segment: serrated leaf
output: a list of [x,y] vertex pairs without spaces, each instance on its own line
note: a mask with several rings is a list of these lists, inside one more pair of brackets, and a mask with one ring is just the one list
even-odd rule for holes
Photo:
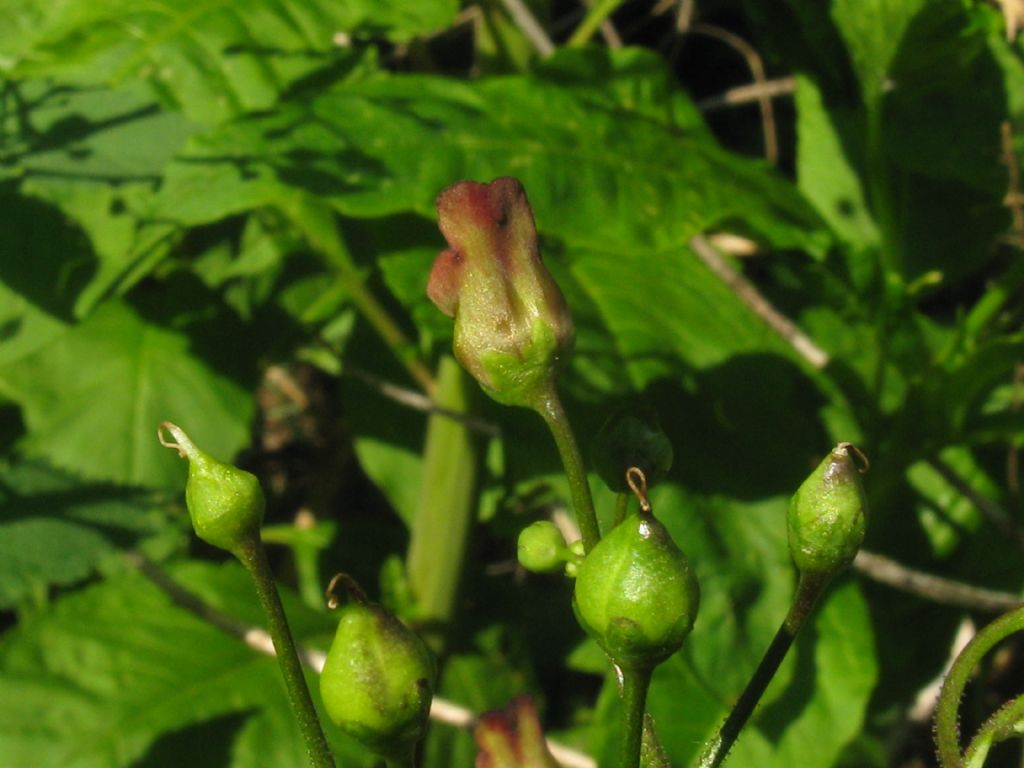
[[[41,81],[8,84],[6,96],[0,103],[0,174],[17,179],[17,192],[27,198],[4,205],[4,242],[0,242],[0,279],[27,297],[59,317],[84,317],[98,302],[114,292],[123,292],[141,278],[165,253],[176,228],[170,222],[154,220],[146,207],[159,182],[162,168],[195,128],[182,115],[161,110],[151,94],[134,84],[118,89],[72,86]],[[49,213],[40,200],[55,206]],[[59,302],[60,312],[54,312],[53,302]]]
[[[722,152],[703,131],[688,131],[538,78],[514,77],[465,84],[429,77],[395,77],[339,87],[308,103],[284,105],[274,114],[238,121],[195,139],[190,149],[169,170],[162,208],[170,218],[198,224],[266,204],[286,204],[298,186],[332,202],[341,213],[360,218],[410,212],[432,217],[436,193],[459,178],[488,179],[509,173],[523,180],[546,245],[546,257],[560,280],[570,268],[605,336],[623,341],[616,350],[607,341],[594,355],[637,361],[636,383],[666,371],[655,359],[677,356],[690,365],[707,366],[737,352],[766,349],[785,354],[785,346],[686,249],[691,236],[714,227],[735,227],[776,246],[818,251],[824,242],[820,224],[792,187],[761,165]],[[390,282],[412,283],[412,279],[399,278],[391,261]],[[408,259],[402,267],[417,269]]]
[[10,608],[34,589],[73,583],[90,575],[104,558],[166,527],[166,518],[151,498],[133,489],[99,485],[85,485],[44,465],[22,464],[0,472],[0,608]]
[[[191,351],[197,339],[182,331],[148,322],[124,302],[107,302],[85,321],[33,354],[0,369],[0,390],[21,406],[30,431],[24,447],[31,455],[44,456],[57,466],[89,478],[150,487],[182,487],[186,468],[174,452],[162,448],[156,440],[156,426],[166,418],[186,426],[211,454],[229,459],[247,442],[252,403],[248,390]],[[238,352],[237,342],[218,337],[217,331],[207,327],[204,343],[219,343],[221,355],[227,359]]]
[[356,59],[345,47],[353,37],[386,37],[397,42],[449,25],[459,5],[453,0],[421,0],[412,4],[401,0],[313,0],[174,0],[170,2],[123,0],[99,4],[83,0],[41,4],[25,0],[6,0],[0,11],[7,23],[0,27],[0,69],[12,77],[55,75],[93,83],[115,83],[138,77],[187,114],[201,120],[216,121],[238,113],[270,107],[284,89],[302,77],[344,59]]
[[[305,754],[286,700],[275,659],[257,653],[242,642],[176,606],[162,592],[134,572],[65,598],[47,612],[8,634],[0,648],[0,684],[6,695],[0,698],[0,752],[6,764],[48,767],[103,768],[135,765],[161,735],[231,713],[254,716],[254,722],[239,730],[231,768],[269,764],[254,756],[253,749],[266,749],[276,768],[306,766]],[[184,586],[232,615],[255,618],[260,612],[244,571],[234,562],[223,567],[193,564],[175,570],[171,575]],[[297,600],[285,599],[295,635],[301,640],[329,631],[331,618],[302,609]],[[331,738],[348,765],[369,766],[372,762],[341,739]],[[257,735],[254,727],[270,727],[269,732]]]

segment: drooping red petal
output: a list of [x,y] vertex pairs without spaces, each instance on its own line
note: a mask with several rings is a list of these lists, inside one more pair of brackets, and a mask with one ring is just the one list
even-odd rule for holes
[[438,255],[432,267],[427,286],[427,294],[431,301],[445,314],[450,317],[454,317],[458,306],[459,295],[464,259],[462,253],[454,249],[447,249]]

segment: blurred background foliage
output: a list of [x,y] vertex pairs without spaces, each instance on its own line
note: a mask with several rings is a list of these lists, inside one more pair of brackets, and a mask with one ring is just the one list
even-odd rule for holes
[[[0,764],[7,766],[301,766],[303,752],[271,660],[175,603],[138,569],[140,557],[226,615],[258,625],[258,611],[240,569],[188,538],[180,494],[186,467],[154,439],[162,418],[180,423],[210,452],[258,472],[270,494],[269,538],[300,639],[323,649],[333,622],[317,600],[324,578],[342,569],[415,621],[408,595],[430,556],[402,571],[411,536],[445,465],[443,444],[425,461],[428,397],[451,325],[424,297],[425,278],[442,241],[433,222],[437,192],[462,178],[520,177],[533,204],[546,261],[566,293],[579,330],[574,358],[562,381],[568,408],[584,446],[614,409],[637,401],[657,411],[675,449],[675,467],[651,500],[700,575],[704,600],[692,640],[655,675],[649,706],[674,765],[685,766],[728,711],[785,613],[794,583],[783,531],[788,496],[835,441],[852,440],[871,457],[869,550],[899,563],[1014,599],[1024,584],[1019,452],[1024,444],[1024,206],[1017,177],[1024,125],[1024,66],[1018,2],[967,0],[695,0],[628,2],[401,0],[0,0]],[[604,763],[618,717],[614,682],[569,613],[569,582],[523,575],[514,564],[515,533],[567,503],[556,454],[539,419],[471,397],[479,467],[463,474],[471,526],[453,615],[444,627],[443,696],[475,712],[503,707],[520,692],[535,696],[549,734]],[[920,594],[879,584],[878,560],[863,560],[824,602],[729,760],[736,768],[929,765],[928,687],[947,663],[958,627],[992,617],[977,592]],[[965,730],[1022,686],[1024,663],[1019,640],[987,668],[962,717]],[[425,766],[471,767],[475,751],[469,734],[437,723],[424,746]],[[342,766],[371,765],[341,734],[331,733]],[[1021,765],[1018,744],[996,750],[991,765]],[[418,546],[443,552],[443,515]],[[592,477],[600,510],[610,516],[614,497]]]

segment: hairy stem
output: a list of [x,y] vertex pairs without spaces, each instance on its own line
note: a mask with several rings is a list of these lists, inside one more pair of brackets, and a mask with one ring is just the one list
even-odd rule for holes
[[935,734],[937,754],[941,768],[961,768],[966,764],[961,753],[958,735],[958,716],[960,702],[966,685],[974,668],[991,648],[1014,632],[1024,631],[1024,606],[1001,616],[981,630],[964,649],[953,663],[940,691],[936,709]]
[[257,535],[253,540],[242,545],[236,554],[253,579],[259,600],[268,620],[268,628],[271,635],[290,702],[304,739],[310,764],[316,768],[334,768],[335,764],[307,686],[295,645],[262,543]]
[[573,504],[585,551],[589,552],[600,540],[600,531],[582,457],[570,423],[553,385],[537,408],[550,430],[557,446],[568,480]]
[[719,731],[705,746],[698,763],[698,768],[716,768],[721,765],[778,669],[802,626],[806,623],[817,601],[824,592],[830,579],[801,575],[794,600],[784,620],[743,692]]
[[638,768],[640,759],[646,699],[652,673],[652,669],[622,669],[622,688],[623,712],[622,729],[619,753],[619,768]]

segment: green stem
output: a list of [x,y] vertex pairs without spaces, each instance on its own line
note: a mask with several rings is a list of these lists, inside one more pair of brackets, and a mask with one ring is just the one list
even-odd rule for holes
[[309,691],[295,645],[262,543],[258,536],[243,544],[236,554],[253,579],[259,600],[268,620],[268,625],[289,698],[305,742],[310,764],[316,768],[334,768],[335,764]]
[[625,492],[621,492],[616,495],[616,503],[613,523],[613,527],[621,523],[625,518],[628,510],[628,506],[630,495]]
[[983,764],[992,745],[1001,741],[1011,738],[1024,736],[1024,694],[1008,702],[990,717],[985,722],[974,736],[964,754],[964,763],[967,768],[980,768]]
[[568,47],[578,47],[586,44],[598,30],[603,22],[622,4],[622,0],[597,0],[588,11],[583,20],[574,32],[567,43]]
[[962,651],[952,665],[940,692],[937,704],[935,724],[935,737],[940,768],[962,768],[965,764],[960,748],[958,734],[958,721],[959,705],[966,685],[974,668],[991,648],[1012,633],[1024,630],[1024,606],[1010,612],[997,619],[981,630]]
[[568,480],[578,526],[579,526],[585,552],[589,552],[600,541],[600,531],[583,461],[570,423],[557,393],[552,386],[537,408],[550,430],[559,452]]
[[830,579],[823,577],[801,575],[794,600],[783,622],[742,694],[718,732],[705,746],[698,763],[698,768],[716,768],[721,765],[781,664],[799,631],[810,615],[816,602],[824,592]]
[[435,402],[440,410],[431,415],[428,424],[420,492],[412,525],[406,565],[409,583],[415,595],[417,619],[423,623],[425,638],[435,652],[442,653],[447,627],[453,616],[469,535],[479,507],[479,485],[477,481],[482,455],[480,441],[463,422],[451,414],[469,414],[478,390],[453,357],[445,356],[439,364]]
[[646,699],[653,669],[622,669],[622,678],[623,688],[622,692],[623,710],[622,730],[619,754],[619,768],[638,768],[640,760]]
[[326,204],[304,197],[300,197],[285,207],[285,212],[300,230],[311,247],[323,255],[334,270],[339,282],[343,285],[351,300],[357,309],[391,350],[411,376],[428,395],[433,395],[435,383],[429,368],[420,356],[415,346],[406,336],[397,323],[367,287],[345,244],[337,230],[333,210]]

